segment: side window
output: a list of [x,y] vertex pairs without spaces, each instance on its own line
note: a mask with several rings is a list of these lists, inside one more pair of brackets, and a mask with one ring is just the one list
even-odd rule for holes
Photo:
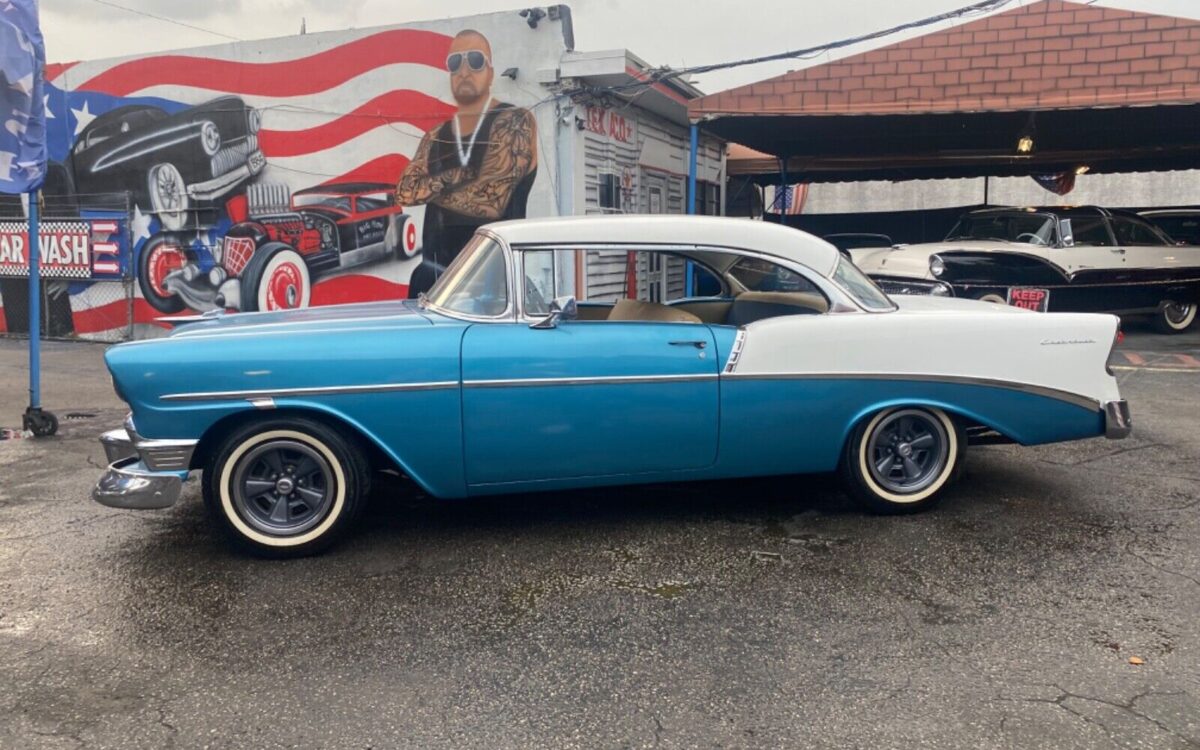
[[736,262],[729,272],[747,291],[760,292],[804,292],[820,294],[819,289],[806,278],[788,269],[758,258],[744,257]]
[[599,178],[599,206],[607,212],[620,212],[622,207],[621,198],[620,179],[618,175],[613,173],[600,173]]
[[523,312],[528,317],[539,317],[549,314],[549,303],[555,298],[568,295],[577,295],[576,284],[576,270],[578,258],[583,252],[570,249],[520,250],[519,260],[523,281]]
[[1167,244],[1149,225],[1126,217],[1115,217],[1111,220],[1114,234],[1116,235],[1117,243],[1122,246],[1157,246]]
[[1112,242],[1103,217],[1072,217],[1072,227],[1075,246],[1111,246]]
[[587,302],[615,303],[623,298],[663,304],[691,298],[724,296],[724,286],[718,277],[700,263],[692,263],[691,288],[688,287],[688,262],[686,258],[667,252],[633,250],[629,251],[589,251],[587,258]]

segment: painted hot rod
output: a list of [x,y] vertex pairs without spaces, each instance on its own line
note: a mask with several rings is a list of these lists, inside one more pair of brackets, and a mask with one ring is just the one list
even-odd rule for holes
[[[631,216],[501,222],[481,228],[425,298],[263,313],[205,315],[182,321],[169,338],[112,346],[105,357],[118,394],[132,409],[124,427],[101,437],[111,464],[92,493],[95,501],[117,508],[166,508],[178,501],[185,479],[199,471],[203,497],[215,525],[252,553],[283,557],[316,552],[347,532],[366,501],[374,470],[399,470],[435,497],[446,498],[603,485],[840,471],[848,491],[875,512],[902,513],[928,508],[945,494],[972,443],[1006,441],[1030,445],[1129,433],[1129,411],[1106,364],[1117,334],[1117,318],[1098,314],[1040,314],[983,302],[929,297],[889,298],[829,243],[781,225],[720,218]],[[583,254],[627,268],[579,300],[571,295],[574,264]]]
[[151,238],[142,249],[138,262],[138,275],[143,297],[160,312],[177,313],[186,307],[201,311],[224,308],[246,311],[290,309],[309,306],[312,282],[320,275],[386,259],[406,259],[415,256],[419,233],[414,221],[394,200],[394,186],[374,183],[343,183],[304,189],[291,194],[285,185],[267,184],[253,185],[247,191],[249,218],[230,227],[214,248],[208,248],[186,233],[164,233]]

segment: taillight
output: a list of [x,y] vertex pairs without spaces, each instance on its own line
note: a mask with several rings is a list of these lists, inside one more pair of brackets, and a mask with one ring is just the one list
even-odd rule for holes
[[1112,368],[1112,361],[1116,348],[1124,339],[1124,334],[1121,328],[1119,318],[1113,342],[1106,361],[1106,372],[1111,376],[1115,376],[1115,372]]

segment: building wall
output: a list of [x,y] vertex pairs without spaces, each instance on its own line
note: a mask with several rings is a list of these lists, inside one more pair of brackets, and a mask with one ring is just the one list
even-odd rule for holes
[[[581,115],[585,196],[583,213],[686,213],[686,205],[690,133],[688,129],[637,107],[618,109],[586,107]],[[626,289],[626,253],[588,250],[584,259],[583,288],[576,294],[591,299],[614,299],[633,292]],[[698,192],[706,189],[710,196],[716,194],[716,186],[724,185],[724,143],[703,135],[698,145],[697,166]],[[668,282],[673,293],[683,289],[684,277],[683,264],[668,265]],[[706,213],[722,214],[722,202],[709,199]],[[613,180],[616,184],[615,196],[610,192],[604,195],[606,186],[611,191]]]
[[[47,66],[51,174],[45,190],[86,204],[91,193],[129,192],[133,199],[131,230],[135,323],[150,323],[164,314],[221,307],[260,308],[245,255],[256,257],[269,239],[283,241],[298,252],[290,272],[304,302],[312,305],[405,296],[425,244],[439,240],[425,225],[426,208],[440,199],[428,196],[398,202],[397,182],[420,162],[418,148],[425,136],[450,120],[458,109],[445,63],[453,37],[464,29],[476,29],[490,41],[494,99],[528,111],[537,135],[525,130],[538,161],[526,194],[501,205],[501,217],[553,215],[571,211],[559,186],[557,103],[551,89],[532,83],[536,71],[554,69],[566,49],[569,19],[544,18],[534,30],[515,11],[422,23],[241,42],[169,53]],[[347,201],[353,192],[377,201],[347,215],[335,207],[298,204]],[[88,284],[75,284],[70,293],[86,313]],[[77,326],[76,334],[102,336],[104,332]],[[208,138],[205,123],[213,123],[218,135]],[[515,81],[500,74],[515,67]],[[259,290],[269,269],[260,269]],[[174,186],[153,192],[158,183]]]

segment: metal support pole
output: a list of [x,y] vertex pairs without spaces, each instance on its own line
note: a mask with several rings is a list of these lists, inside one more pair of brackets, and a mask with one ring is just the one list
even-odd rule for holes
[[30,410],[39,410],[41,406],[40,381],[40,297],[38,192],[34,191],[29,193],[28,221],[29,225],[29,241],[27,250],[29,262],[29,321],[30,343]]
[[35,436],[42,437],[53,435],[58,429],[58,419],[51,413],[41,409],[40,376],[40,319],[41,315],[39,225],[39,191],[31,191],[29,195],[29,239],[28,248],[29,270],[29,317],[30,339],[30,403],[22,419],[23,428],[32,432]]
[[[696,215],[697,191],[698,151],[698,122],[692,122],[690,128],[690,143],[687,214]],[[694,292],[694,264],[689,260],[686,264],[685,296],[691,297]]]

